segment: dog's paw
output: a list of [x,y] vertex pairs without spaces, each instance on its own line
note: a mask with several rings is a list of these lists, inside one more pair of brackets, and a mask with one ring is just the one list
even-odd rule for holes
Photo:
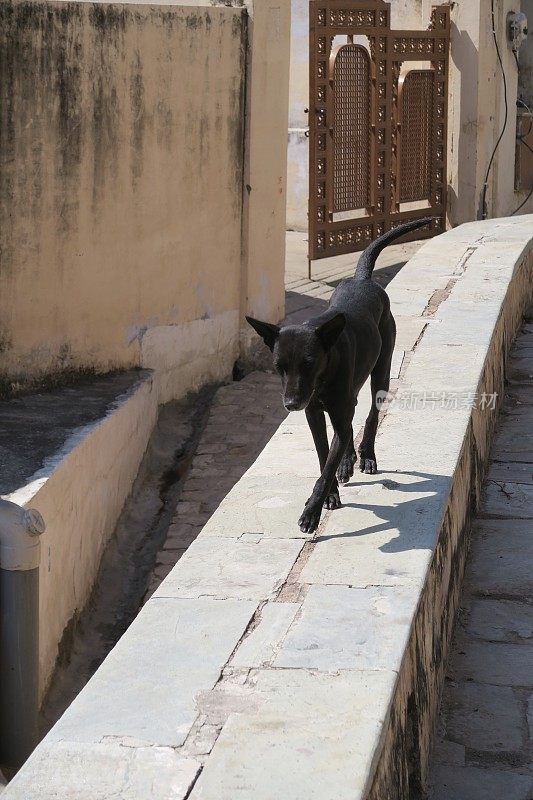
[[303,512],[298,522],[300,530],[304,533],[313,533],[318,527],[322,511],[321,506],[310,505],[306,504]]
[[338,490],[337,490],[330,493],[326,498],[323,503],[323,507],[329,510],[339,509],[342,506]]
[[376,459],[374,454],[369,454],[367,455],[360,452],[360,462],[359,466],[362,473],[369,474],[377,474],[377,464]]
[[340,484],[344,485],[350,480],[354,473],[354,470],[357,459],[357,454],[354,452],[344,456],[337,471],[337,477]]

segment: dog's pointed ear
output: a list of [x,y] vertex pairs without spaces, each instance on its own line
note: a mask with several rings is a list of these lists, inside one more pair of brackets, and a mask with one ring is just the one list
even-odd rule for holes
[[328,350],[333,346],[344,329],[346,322],[345,314],[339,313],[321,325],[316,332],[319,339],[326,352]]
[[281,329],[277,325],[265,322],[246,316],[246,320],[250,324],[263,340],[267,346],[272,351]]

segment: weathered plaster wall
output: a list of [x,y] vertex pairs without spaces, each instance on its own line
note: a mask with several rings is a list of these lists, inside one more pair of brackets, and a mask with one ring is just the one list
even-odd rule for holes
[[[503,127],[505,112],[503,83],[492,32],[490,0],[474,0],[453,4],[452,13],[449,124],[449,157],[448,161],[449,195],[449,218],[452,225],[481,217],[483,187],[488,164],[494,147]],[[505,22],[508,11],[517,9],[512,0],[495,0],[496,35],[506,76],[509,112],[506,129],[496,154],[488,183],[487,208],[489,217],[502,216],[512,213],[524,198],[524,194],[514,192],[514,166],[516,139],[517,70],[513,55],[506,39]],[[520,212],[527,213],[533,206],[528,204]]]
[[[193,372],[195,359],[205,357],[201,320],[212,352],[212,330],[225,349],[212,368],[227,375],[238,352],[238,320],[241,286],[241,226],[247,13],[241,8],[162,5],[5,1],[0,8],[1,93],[0,212],[0,375],[17,382],[66,369],[90,367],[99,370],[150,363],[155,330],[171,331],[177,352],[176,369],[184,363],[181,333],[198,321],[196,342],[187,342],[186,359]],[[173,392],[189,389],[175,373]],[[207,372],[200,364],[198,376]]]
[[287,198],[287,227],[292,230],[307,230],[308,174],[308,140],[305,135],[308,125],[308,115],[303,112],[309,104],[309,3],[305,0],[292,0],[290,59],[289,125],[288,136],[288,175]]
[[[284,317],[285,297],[284,287],[287,167],[286,131],[287,127],[289,83],[289,49],[291,22],[291,0],[244,0],[249,15],[246,110],[245,182],[243,211],[243,282],[241,308],[241,323],[247,314],[276,323]],[[249,325],[244,324],[241,334],[241,348],[247,352],[251,345],[253,332]]]
[[528,20],[529,30],[528,40],[521,46],[519,54],[520,71],[519,82],[519,89],[520,97],[528,104],[530,108],[533,108],[533,32],[532,28],[533,22],[533,0],[521,0],[521,11],[526,14]]

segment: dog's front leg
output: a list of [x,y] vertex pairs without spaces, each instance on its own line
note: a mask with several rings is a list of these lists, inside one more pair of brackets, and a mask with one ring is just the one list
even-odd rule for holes
[[[318,405],[310,404],[306,409],[306,416],[314,441],[319,461],[320,473],[322,474],[326,465],[329,449],[325,415],[323,410]],[[331,485],[323,504],[325,508],[330,509],[340,508],[340,504],[339,489],[336,477]]]
[[349,422],[338,426],[332,418],[335,433],[322,474],[315,485],[311,496],[307,502],[298,523],[301,531],[305,533],[311,533],[317,529],[320,519],[323,505],[330,492],[339,464],[348,445],[351,434],[351,417]]

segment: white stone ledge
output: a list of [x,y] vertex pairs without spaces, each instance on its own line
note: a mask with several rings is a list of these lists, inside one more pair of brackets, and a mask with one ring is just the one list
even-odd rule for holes
[[[104,550],[112,534],[125,501],[129,494],[157,418],[158,397],[152,372],[145,370],[126,392],[120,393],[96,421],[75,428],[58,451],[50,454],[37,472],[27,478],[19,488],[5,496],[25,508],[36,507],[46,520],[47,531],[43,537],[40,573],[40,693],[43,697],[57,659],[58,647],[65,629],[75,613],[84,606],[90,595]],[[113,376],[107,379],[113,387]],[[68,403],[68,395],[62,401]]]
[[[92,679],[4,793],[6,800],[103,797],[209,800],[353,800],[360,798],[403,800],[425,781],[428,751],[466,551],[468,518],[478,496],[496,413],[460,407],[404,411],[393,405],[380,426],[377,443],[379,475],[357,475],[341,493],[344,508],[325,514],[315,539],[300,534],[296,522],[316,476],[316,458],[303,414],[293,414],[283,423],[253,466],[237,484]],[[500,392],[503,388],[503,360],[532,294],[532,216],[467,224],[425,243],[388,288],[398,321],[401,346],[406,352],[398,392]]]

